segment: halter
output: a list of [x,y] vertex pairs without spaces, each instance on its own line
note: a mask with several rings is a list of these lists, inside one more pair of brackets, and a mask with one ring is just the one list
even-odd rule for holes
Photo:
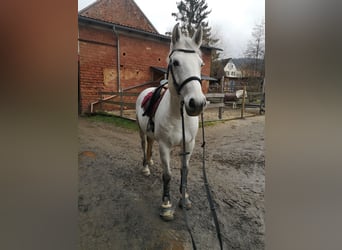
[[193,80],[195,80],[199,82],[202,86],[202,81],[199,77],[195,76],[191,76],[185,79],[181,84],[177,83],[176,79],[175,78],[172,66],[172,62],[171,57],[173,53],[177,51],[185,53],[196,53],[196,51],[195,50],[179,49],[175,49],[174,51],[173,49],[169,56],[170,60],[169,65],[168,63],[167,78],[170,72],[177,92],[179,96],[182,88],[189,82]]

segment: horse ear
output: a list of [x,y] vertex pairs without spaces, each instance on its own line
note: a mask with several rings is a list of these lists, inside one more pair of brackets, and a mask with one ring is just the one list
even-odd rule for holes
[[202,43],[202,38],[203,34],[202,27],[201,25],[196,31],[193,36],[192,39],[199,48]]
[[172,43],[174,44],[178,41],[179,41],[181,34],[179,27],[179,23],[177,23],[174,27],[172,33]]

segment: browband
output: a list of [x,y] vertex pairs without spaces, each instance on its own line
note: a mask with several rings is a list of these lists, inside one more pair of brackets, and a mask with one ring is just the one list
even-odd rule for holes
[[176,49],[172,50],[172,51],[169,56],[169,59],[171,57],[173,53],[177,51],[187,53],[196,53],[196,51],[195,50],[181,49]]

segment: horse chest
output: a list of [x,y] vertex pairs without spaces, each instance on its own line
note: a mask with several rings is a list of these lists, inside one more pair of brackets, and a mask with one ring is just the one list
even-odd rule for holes
[[[182,135],[182,131],[181,120],[177,120],[176,122],[172,123],[167,123],[163,124],[161,123],[156,130],[156,131],[155,135],[157,140],[161,140],[165,142],[171,146],[181,145],[183,139]],[[189,142],[195,139],[198,129],[198,121],[192,121],[186,120],[187,125],[185,128],[185,142]]]

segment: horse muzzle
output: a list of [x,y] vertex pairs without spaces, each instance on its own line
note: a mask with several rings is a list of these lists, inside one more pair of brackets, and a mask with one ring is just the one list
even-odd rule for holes
[[197,116],[202,112],[206,105],[206,101],[205,97],[200,99],[190,98],[188,102],[185,102],[185,107],[186,113],[190,116]]

